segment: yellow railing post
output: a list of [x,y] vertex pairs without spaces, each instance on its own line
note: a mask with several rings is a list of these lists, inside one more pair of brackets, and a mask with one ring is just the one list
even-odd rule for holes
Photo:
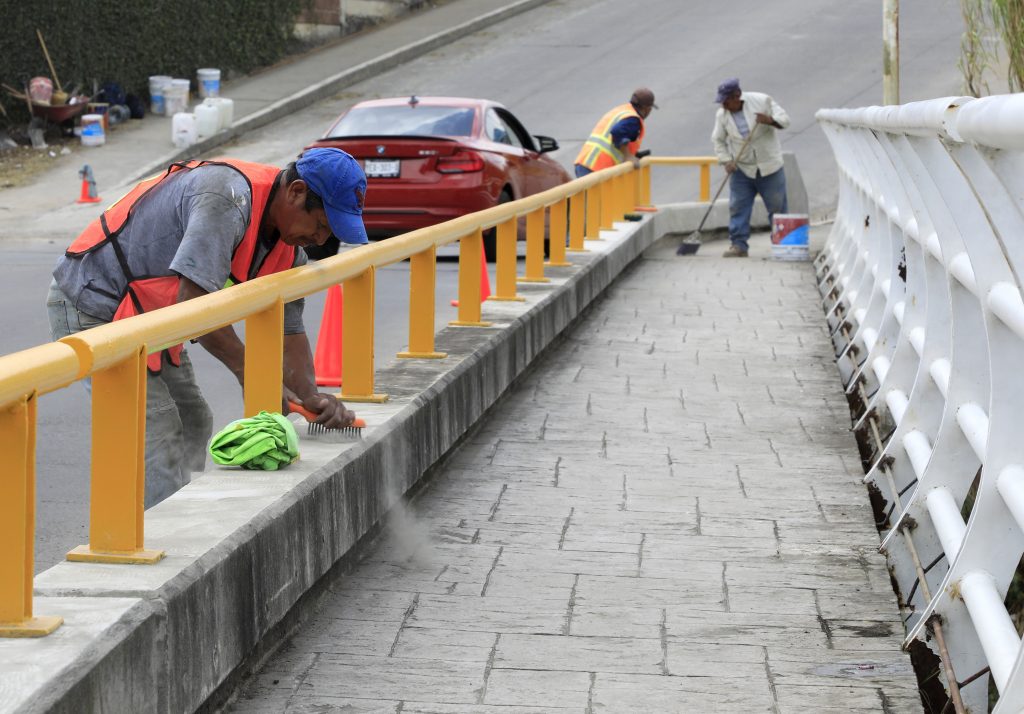
[[626,214],[633,212],[635,208],[636,178],[638,171],[634,170],[621,175],[620,195],[621,199],[622,213],[621,215],[624,220]]
[[465,327],[488,327],[493,323],[481,320],[481,288],[482,266],[485,266],[483,248],[482,232],[479,228],[475,231],[459,239],[459,287],[457,320],[449,322],[449,325]]
[[711,165],[707,161],[700,164],[700,202],[706,202],[710,201],[711,193],[711,181],[710,177],[711,171]]
[[567,199],[564,198],[551,206],[549,212],[549,259],[545,265],[553,267],[563,267],[573,265],[566,260],[567,208]]
[[600,185],[601,199],[601,209],[600,228],[603,230],[609,230],[613,229],[614,225],[617,202],[615,193],[614,180],[606,178]]
[[244,400],[244,416],[251,417],[262,411],[280,412],[282,407],[283,334],[284,304],[278,299],[272,307],[246,317],[245,324]]
[[0,453],[4,454],[4,476],[0,490],[0,541],[3,545],[3,553],[0,557],[0,637],[37,637],[47,635],[59,627],[64,620],[58,616],[33,616],[33,560],[35,529],[35,471],[36,395],[32,394],[0,409]]
[[637,189],[637,207],[651,207],[651,169],[649,165],[643,165],[640,170]]
[[387,400],[387,395],[374,393],[374,335],[375,267],[371,266],[358,275],[343,282],[343,292],[344,296],[342,330],[342,392],[338,395],[343,401],[380,403]]
[[447,353],[435,351],[435,300],[436,278],[436,249],[432,244],[429,248],[411,256],[410,261],[409,343],[409,350],[397,354],[397,358],[439,359],[447,357]]
[[588,250],[584,246],[584,234],[585,212],[586,206],[584,192],[580,191],[569,198],[569,252],[585,252]]
[[525,301],[524,297],[517,294],[516,290],[517,282],[516,266],[517,260],[516,252],[518,233],[518,219],[514,217],[496,226],[497,261],[496,266],[496,291],[487,299],[495,301]]
[[164,550],[144,550],[145,443],[146,421],[146,347],[141,344],[135,353],[118,363],[94,373],[92,379],[92,439],[90,517],[90,542],[69,552],[67,557],[70,561],[140,564],[153,564],[165,556]]
[[601,240],[600,235],[600,229],[602,210],[601,206],[603,198],[602,192],[599,185],[586,189],[586,227],[585,236],[586,240]]
[[525,276],[518,278],[519,282],[550,282],[544,275],[544,255],[545,208],[541,207],[527,214],[527,250],[525,270]]

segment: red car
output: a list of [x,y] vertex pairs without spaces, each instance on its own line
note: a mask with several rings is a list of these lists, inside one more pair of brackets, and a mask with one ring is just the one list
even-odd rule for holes
[[[368,184],[363,219],[370,238],[385,238],[445,221],[543,191],[571,180],[564,168],[545,153],[559,149],[556,140],[545,136],[531,136],[517,119],[500,103],[478,99],[415,96],[367,101],[356,104],[340,116],[323,137],[310,146],[341,148],[362,162]],[[484,234],[487,257],[494,260],[494,230]]]

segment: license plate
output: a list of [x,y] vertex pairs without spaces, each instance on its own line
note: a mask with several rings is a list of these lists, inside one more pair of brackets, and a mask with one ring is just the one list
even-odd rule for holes
[[365,164],[364,171],[367,177],[398,177],[400,174],[400,160],[382,160],[366,159]]

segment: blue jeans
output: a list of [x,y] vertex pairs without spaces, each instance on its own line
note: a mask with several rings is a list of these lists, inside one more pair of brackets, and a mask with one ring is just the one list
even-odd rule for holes
[[580,178],[589,174],[593,172],[589,169],[579,164],[574,165],[575,174],[576,178]]
[[[199,389],[187,351],[182,350],[180,367],[165,364],[159,376],[147,372],[146,398],[145,478],[145,508],[155,505],[191,481],[191,472],[201,472],[205,469],[206,448],[212,434],[213,422],[212,412]],[[56,340],[74,333],[104,324],[105,320],[78,311],[56,284],[52,281],[46,301],[52,338]],[[91,395],[91,379],[82,383]]]
[[759,194],[764,202],[769,215],[769,226],[775,213],[786,213],[787,207],[786,188],[784,170],[780,169],[773,173],[763,177],[758,170],[755,178],[748,178],[738,167],[730,176],[730,192],[729,207],[730,213],[729,234],[732,244],[743,251],[747,251],[750,234],[750,220],[755,196]]

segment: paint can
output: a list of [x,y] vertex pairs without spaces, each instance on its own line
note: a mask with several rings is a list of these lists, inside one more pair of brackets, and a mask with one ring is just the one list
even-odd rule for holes
[[201,99],[212,97],[218,97],[220,92],[220,79],[221,73],[220,69],[212,68],[202,68],[197,70],[197,78],[198,94]]
[[81,144],[84,146],[102,146],[105,142],[105,133],[103,123],[104,116],[100,114],[84,114],[81,119]]
[[150,110],[153,115],[165,115],[165,89],[170,83],[173,77],[165,75],[155,75],[149,77],[149,92],[151,100]]
[[783,261],[804,261],[809,260],[809,216],[805,214],[777,214],[773,216],[771,237],[773,259]]

